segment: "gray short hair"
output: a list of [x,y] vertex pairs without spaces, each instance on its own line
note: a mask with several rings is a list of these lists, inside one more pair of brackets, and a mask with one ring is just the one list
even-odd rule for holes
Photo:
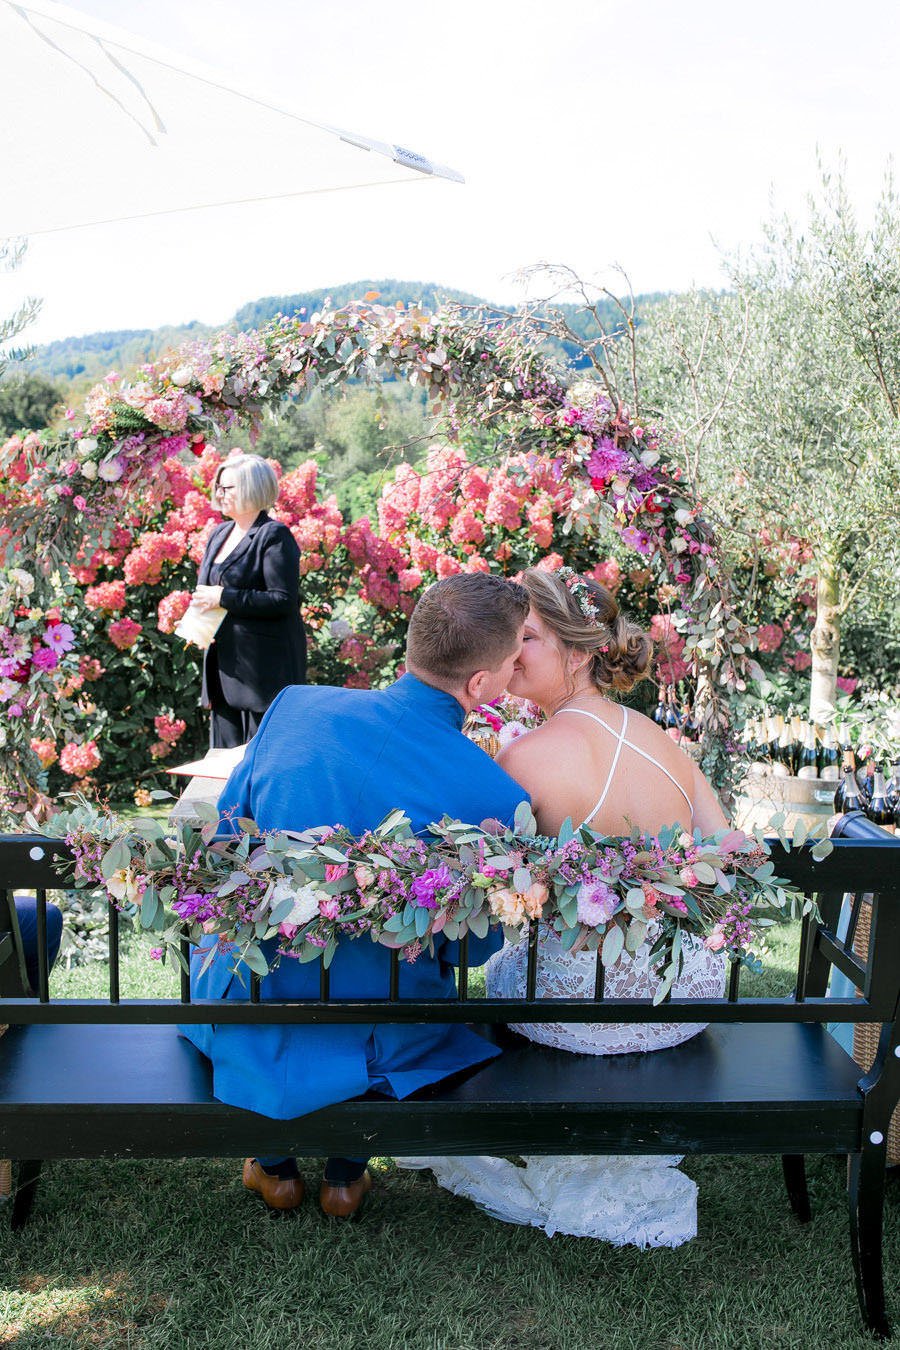
[[260,456],[253,454],[241,454],[230,457],[221,464],[216,472],[212,485],[213,498],[221,475],[227,469],[232,473],[235,485],[234,506],[238,511],[266,511],[275,504],[279,491],[279,480],[270,464]]

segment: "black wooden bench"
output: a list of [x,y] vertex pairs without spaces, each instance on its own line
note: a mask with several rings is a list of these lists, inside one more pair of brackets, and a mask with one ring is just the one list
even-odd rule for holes
[[[818,898],[819,912],[803,919],[795,989],[783,998],[741,997],[739,965],[732,966],[724,999],[695,1001],[671,999],[656,1009],[635,1001],[536,1000],[537,926],[532,925],[526,997],[513,1001],[469,997],[466,961],[462,961],[458,1001],[417,1003],[394,998],[372,1003],[331,1000],[325,971],[318,1000],[285,1004],[258,1001],[258,983],[246,1002],[194,1003],[183,977],[180,1000],[125,1000],[119,994],[117,914],[111,907],[109,993],[103,1001],[52,998],[41,919],[46,889],[59,888],[65,844],[38,836],[0,836],[0,1021],[12,1024],[0,1043],[0,1154],[18,1162],[11,1226],[22,1227],[33,1202],[42,1159],[87,1158],[358,1154],[361,1138],[371,1155],[747,1153],[781,1155],[790,1203],[799,1220],[809,1220],[804,1154],[849,1154],[850,1237],[859,1301],[866,1324],[879,1336],[889,1336],[883,1289],[881,1248],[887,1128],[900,1094],[900,872],[897,840],[849,816],[830,856],[816,863],[808,849],[772,852],[776,870]],[[370,1095],[287,1122],[225,1106],[212,1096],[209,1063],[175,1031],[176,1022],[469,1022],[497,1026],[510,1021],[708,1021],[709,1029],[680,1047],[647,1055],[573,1056],[510,1036],[505,1054],[479,1070],[444,1082],[401,1102]],[[27,990],[11,899],[16,889],[37,890],[40,981],[36,996]],[[826,1031],[826,1022],[882,1022],[877,1059],[865,1074]],[[869,960],[853,955],[853,937],[864,894],[873,904]],[[852,999],[825,999],[831,965],[846,973],[860,993]],[[850,929],[844,939],[836,937],[844,893],[853,896]]]

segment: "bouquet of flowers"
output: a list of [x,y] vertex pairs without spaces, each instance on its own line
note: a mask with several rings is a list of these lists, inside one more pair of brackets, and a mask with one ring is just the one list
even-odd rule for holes
[[468,714],[463,729],[465,734],[483,748],[493,757],[509,743],[537,727],[545,720],[541,709],[532,702],[506,694],[488,704],[480,706]]
[[486,936],[490,925],[502,925],[507,938],[518,941],[536,920],[554,930],[564,947],[598,951],[608,967],[652,943],[651,961],[662,969],[656,1000],[664,998],[678,973],[683,932],[695,933],[708,947],[758,970],[762,931],[802,897],[777,877],[765,843],[736,830],[724,830],[707,839],[674,826],[654,836],[636,831],[626,838],[604,837],[566,823],[557,838],[540,837],[529,804],[521,803],[512,829],[495,830],[446,818],[431,825],[425,838],[414,834],[402,810],[393,810],[377,828],[357,837],[342,827],[262,834],[250,820],[231,822],[236,833],[223,839],[215,807],[205,807],[205,825],[184,824],[171,836],[153,820],[123,823],[85,803],[53,820],[53,833],[64,836],[74,852],[74,885],[100,891],[157,942],[157,959],[169,953],[184,964],[178,945],[185,934],[194,945],[214,933],[203,966],[220,950],[229,949],[234,964],[264,976],[280,958],[331,961],[339,941],[366,938],[394,949],[411,962],[438,937]]

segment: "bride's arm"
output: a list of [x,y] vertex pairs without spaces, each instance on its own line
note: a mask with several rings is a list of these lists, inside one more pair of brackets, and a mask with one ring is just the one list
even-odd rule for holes
[[693,825],[701,830],[704,838],[728,826],[728,821],[717,794],[696,763],[690,760],[693,778],[690,794],[693,808],[692,817]]

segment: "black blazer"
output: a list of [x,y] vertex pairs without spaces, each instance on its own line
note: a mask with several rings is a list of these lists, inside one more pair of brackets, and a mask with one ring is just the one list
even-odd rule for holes
[[[220,582],[223,587],[221,605],[228,611],[204,660],[203,703],[208,704],[207,663],[214,652],[225,701],[233,708],[264,711],[285,686],[306,681],[306,639],[299,608],[299,549],[287,526],[261,512],[239,544],[221,565]],[[199,571],[198,584],[209,585],[213,562],[234,522],[226,519],[210,536]]]

